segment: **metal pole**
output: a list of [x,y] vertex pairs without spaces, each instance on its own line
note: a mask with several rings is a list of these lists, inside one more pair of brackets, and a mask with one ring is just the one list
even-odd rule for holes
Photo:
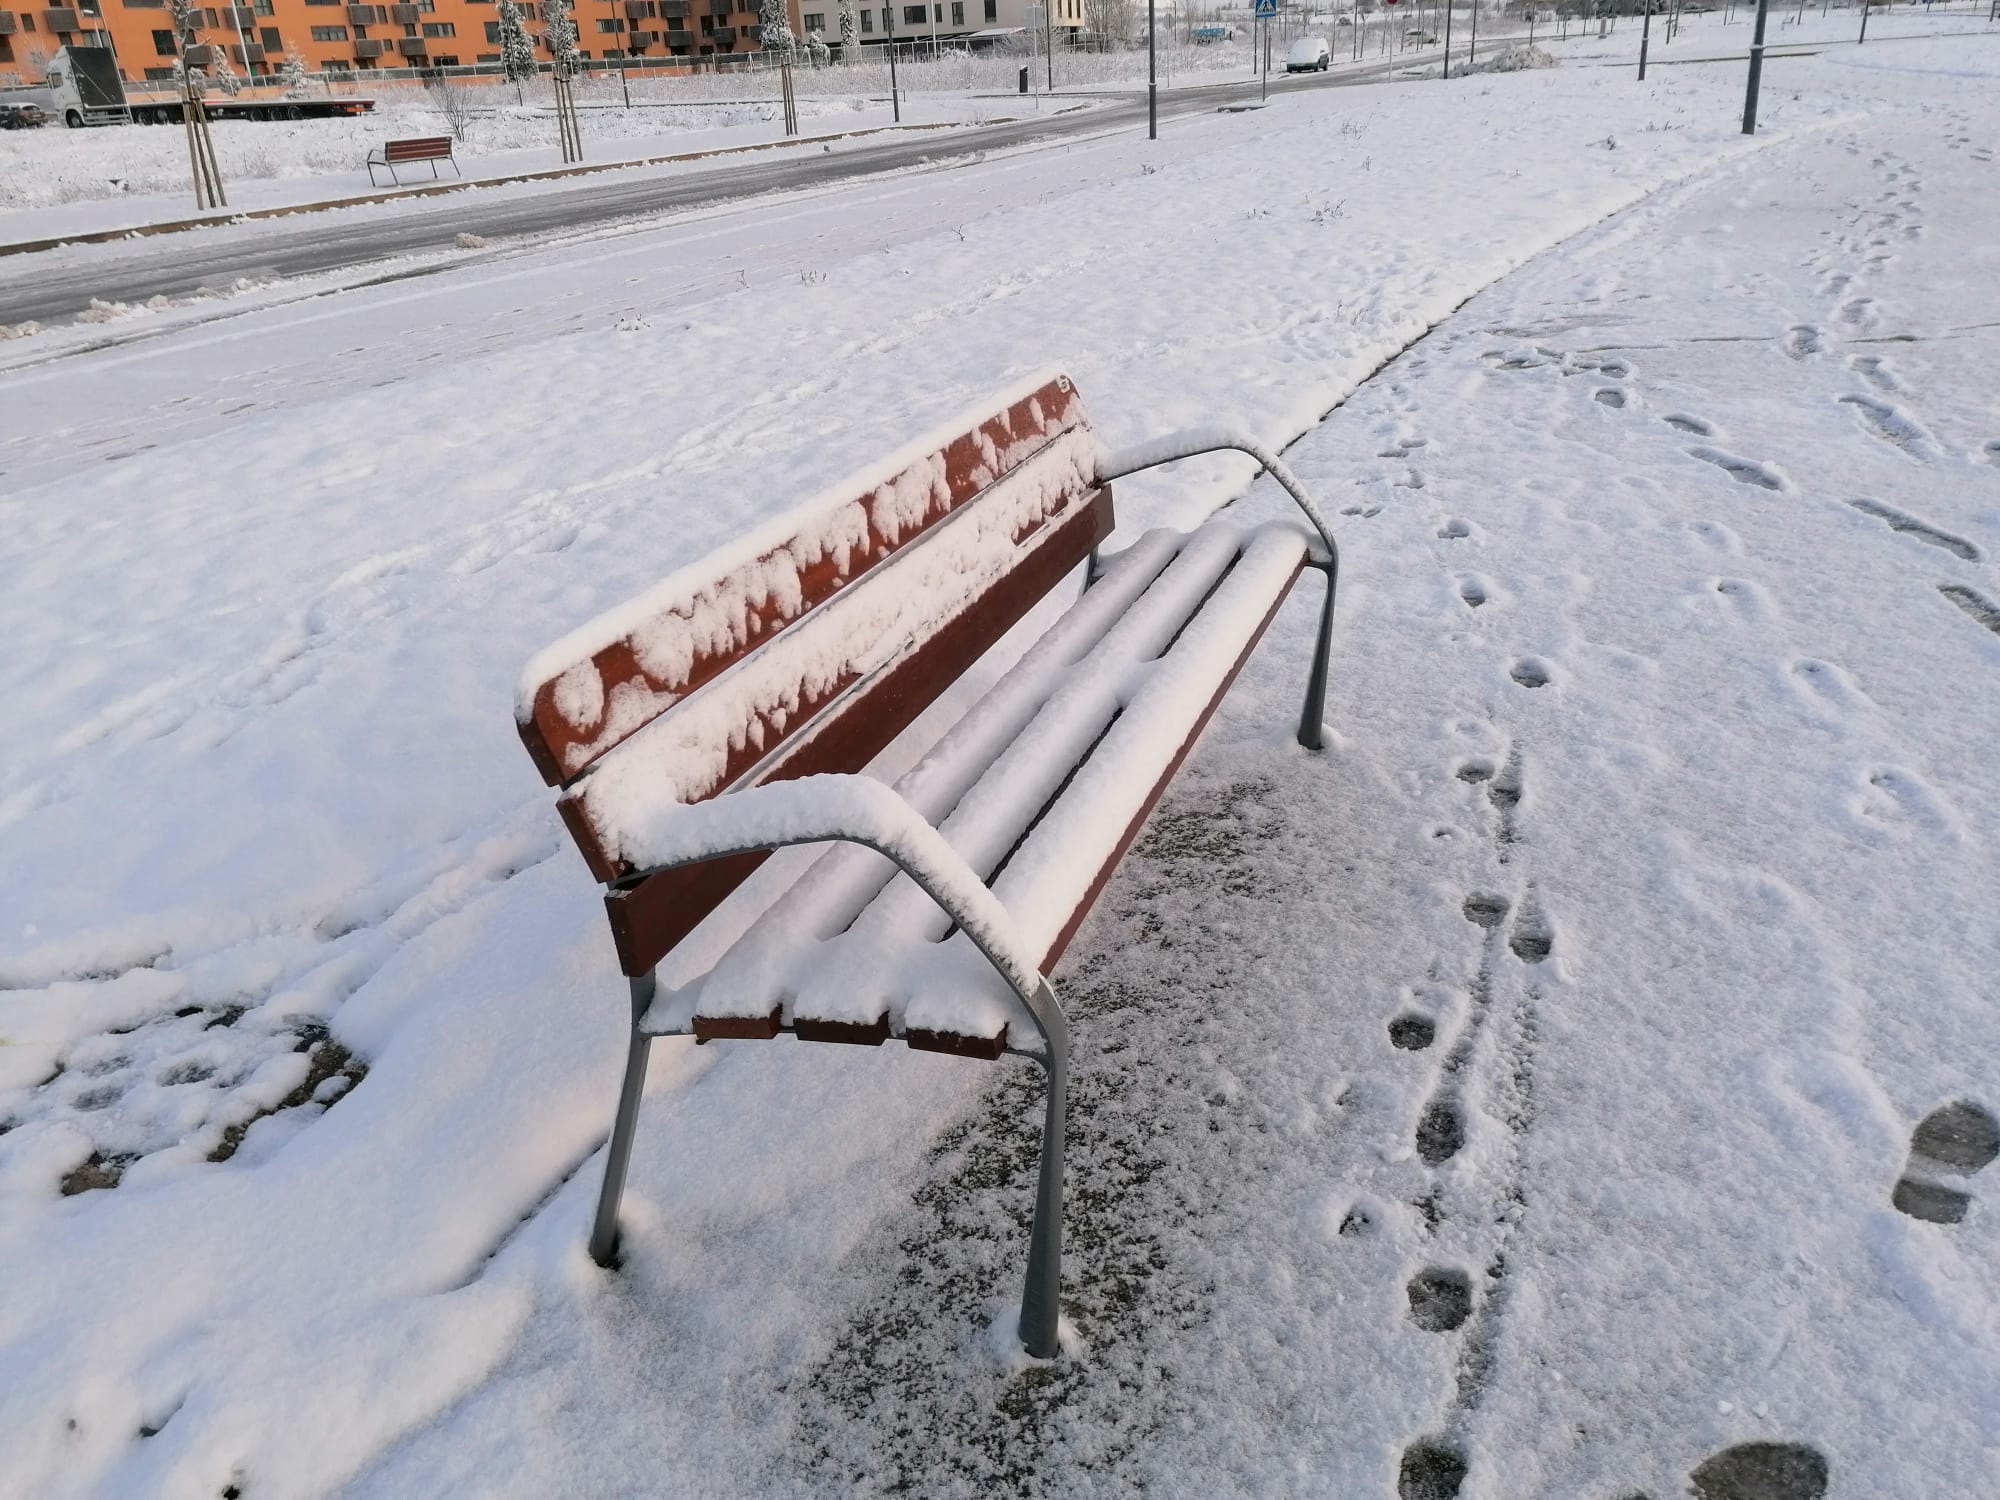
[[1754,32],[1749,57],[1749,65],[1742,133],[1750,136],[1755,133],[1769,0],[1758,0]]
[[1638,67],[1638,80],[1645,81],[1650,28],[1651,0],[1644,0],[1646,9],[1642,25],[1642,39]]
[[1047,72],[1047,89],[1052,95],[1053,89],[1053,19],[1052,15],[1054,0],[1044,0],[1043,6],[1045,25],[1044,49]]
[[1476,67],[1477,24],[1480,6],[1480,0],[1472,0],[1471,9],[1471,35],[1468,56],[1468,68]]
[[1149,140],[1157,140],[1157,97],[1155,0],[1147,0],[1148,12],[1148,106]]
[[1867,26],[1870,8],[1870,0],[1862,0],[1862,19],[1859,40],[1858,44],[1865,44]]
[[1450,76],[1451,34],[1453,10],[1451,0],[1445,0],[1445,25],[1443,78],[1448,80]]
[[892,94],[892,115],[894,123],[900,123],[900,102],[897,81],[893,5],[884,6],[884,18],[887,37],[886,46],[889,54]]

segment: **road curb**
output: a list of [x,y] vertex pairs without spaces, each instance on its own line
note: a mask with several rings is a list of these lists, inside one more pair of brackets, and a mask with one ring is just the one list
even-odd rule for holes
[[738,154],[852,139],[880,134],[954,129],[964,122],[938,122],[925,124],[880,126],[788,141],[755,143],[615,162],[587,164],[497,177],[457,181],[358,196],[104,230],[84,232],[37,240],[0,244],[0,256],[36,253],[69,245],[103,243],[414,198],[428,197],[517,183],[551,180],[633,168],[688,162]]

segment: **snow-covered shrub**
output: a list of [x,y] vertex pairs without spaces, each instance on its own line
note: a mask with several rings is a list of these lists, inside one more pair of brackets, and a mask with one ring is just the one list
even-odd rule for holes
[[1531,45],[1519,45],[1505,50],[1476,66],[1472,71],[1483,72],[1505,72],[1551,68],[1557,65],[1556,58],[1541,48]]
[[788,22],[785,0],[762,0],[760,12],[761,42],[766,51],[787,55],[795,49],[796,42]]

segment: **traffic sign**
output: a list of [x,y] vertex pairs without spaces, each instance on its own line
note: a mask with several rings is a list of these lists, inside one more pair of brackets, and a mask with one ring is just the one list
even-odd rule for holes
[[1254,14],[1257,19],[1268,19],[1276,17],[1278,13],[1278,0],[1255,0]]

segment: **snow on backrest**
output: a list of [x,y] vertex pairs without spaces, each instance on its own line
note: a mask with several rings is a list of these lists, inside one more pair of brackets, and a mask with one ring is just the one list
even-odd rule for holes
[[[950,434],[914,446],[875,472],[787,515],[694,568],[685,569],[538,654],[523,675],[516,720],[532,756],[550,783],[571,783],[621,745],[648,730],[645,753],[592,778],[594,798],[610,799],[616,783],[643,774],[655,790],[664,776],[680,801],[698,801],[726,785],[845,688],[951,617],[1008,566],[1022,542],[1072,509],[1094,489],[1096,450],[1080,397],[1067,377],[1057,375],[1015,392]],[[883,587],[856,588],[878,574]]]

